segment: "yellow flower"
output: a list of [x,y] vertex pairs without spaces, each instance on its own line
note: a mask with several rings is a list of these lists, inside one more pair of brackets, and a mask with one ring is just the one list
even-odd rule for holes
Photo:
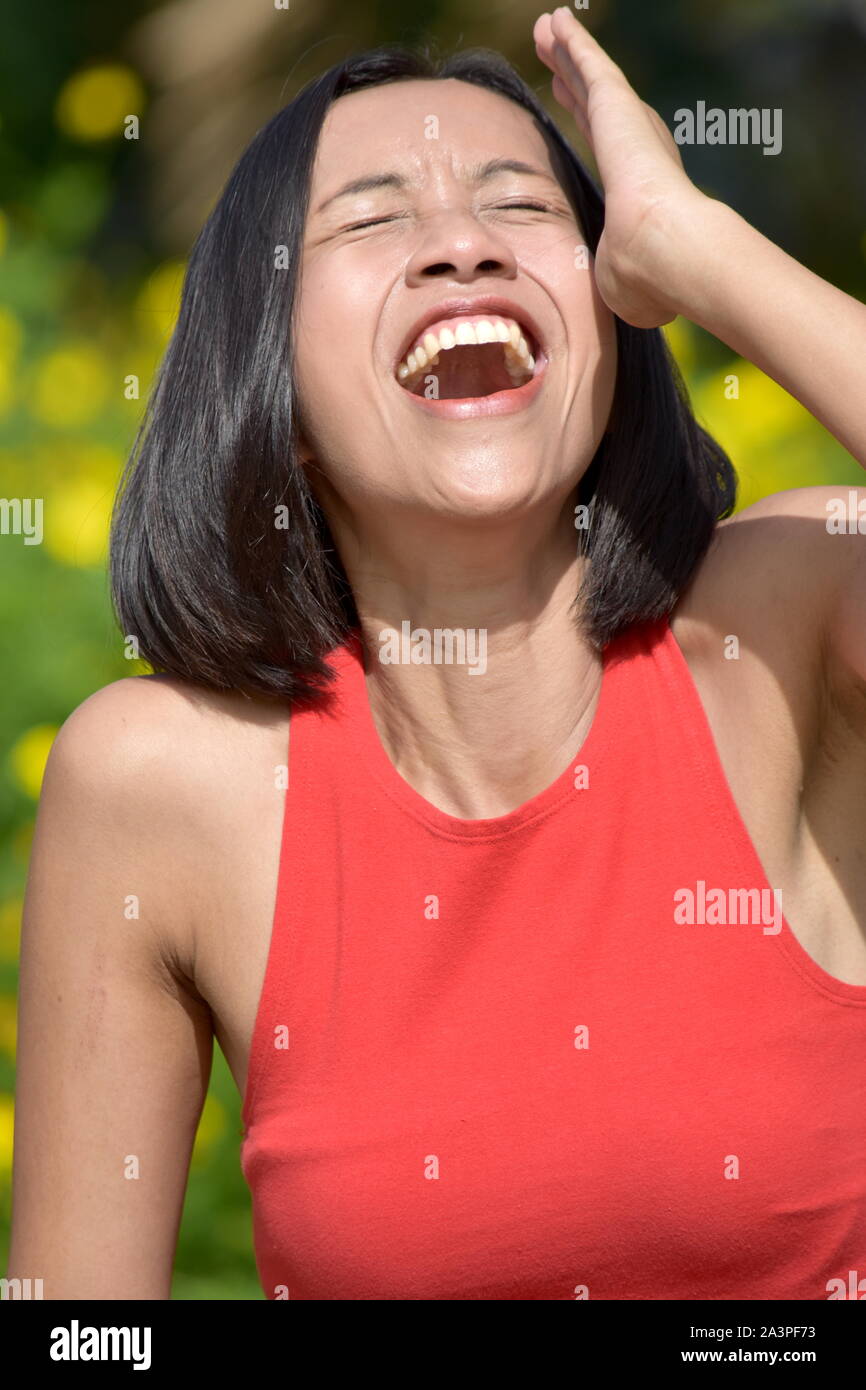
[[742,359],[734,359],[727,365],[704,379],[692,393],[694,408],[699,420],[729,455],[739,476],[738,510],[765,496],[792,486],[808,484],[809,477],[801,477],[803,456],[808,461],[811,451],[803,446],[814,436],[814,457],[820,446],[815,423],[805,407],[756,366]]
[[[136,420],[141,417],[155,381],[155,377],[164,348],[164,340],[167,335],[159,323],[159,316],[149,314],[148,333],[153,342],[148,350],[138,347],[129,352],[124,368],[123,398],[132,419]],[[137,378],[137,396],[128,394],[126,378],[130,376]],[[167,312],[163,317],[163,324],[173,324],[173,317]],[[155,331],[159,329],[158,340]]]
[[125,118],[130,115],[141,116],[145,100],[143,86],[137,74],[124,64],[111,63],[91,66],[72,75],[60,91],[56,105],[56,119],[61,130],[70,137],[82,141],[100,141],[122,134]]
[[103,407],[109,387],[109,367],[102,353],[87,342],[74,342],[47,354],[35,369],[30,397],[30,412],[42,423],[57,428],[81,425],[93,419]]
[[[4,306],[0,306],[0,414],[7,414],[14,397],[14,367],[19,351],[23,335],[22,326],[18,318]],[[0,222],[0,242],[2,242],[2,222]]]
[[34,726],[25,732],[12,747],[9,757],[13,775],[19,786],[34,799],[38,799],[47,758],[58,729],[55,725],[44,724]]
[[0,996],[0,1051],[5,1052],[14,1062],[17,1036],[17,1007],[15,999],[9,996]]
[[215,1142],[222,1136],[226,1128],[226,1116],[224,1106],[210,1091],[206,1097],[193,1148],[192,1163],[197,1167],[202,1166]]
[[0,473],[5,478],[8,494],[41,498],[42,539],[48,553],[63,563],[82,567],[99,566],[104,562],[111,509],[124,460],[117,448],[80,436],[50,435],[44,431],[42,436],[13,452],[0,450]]
[[[12,361],[17,357],[23,336],[23,330],[21,322],[14,313],[5,306],[0,305],[0,356],[5,360]],[[0,213],[0,227],[2,227],[2,213]]]
[[41,479],[41,475],[36,466],[36,451],[31,440],[19,442],[15,448],[0,448],[0,478],[2,478],[2,491],[7,498],[16,497],[22,498],[38,496]]
[[7,962],[16,962],[19,956],[22,906],[22,900],[18,898],[9,900],[0,905],[0,960]]
[[0,415],[7,415],[13,403],[14,395],[13,374],[9,362],[0,358]]
[[11,1095],[4,1093],[0,1095],[0,1173],[8,1178],[12,1170],[14,1101]]
[[[122,455],[117,449],[97,441],[72,437],[68,440],[62,441],[64,449],[62,467],[55,467],[50,476],[77,480],[86,479],[111,489],[115,487],[124,462]],[[55,466],[58,462],[60,441],[55,439],[50,442],[47,454],[43,456],[50,467],[53,459]]]
[[174,329],[180,305],[183,280],[186,268],[185,263],[180,261],[169,261],[158,267],[145,282],[136,299],[134,310],[138,324],[149,336],[163,344],[167,341]]
[[695,362],[694,331],[690,323],[682,317],[677,317],[670,323],[663,326],[663,332],[668,345],[683,375],[687,376],[693,369]]
[[63,482],[52,487],[45,499],[44,510],[44,543],[47,551],[55,558],[66,564],[83,567],[101,565],[105,559],[109,526],[114,493],[113,489],[94,479],[83,477]]

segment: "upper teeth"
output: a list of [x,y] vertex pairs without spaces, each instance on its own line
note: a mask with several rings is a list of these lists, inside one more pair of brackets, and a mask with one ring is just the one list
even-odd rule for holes
[[422,333],[397,369],[398,380],[404,381],[429,365],[435,366],[440,352],[459,346],[499,342],[504,343],[506,367],[512,377],[524,377],[534,372],[535,360],[520,326],[512,319],[478,317],[474,318],[461,318],[454,328],[433,325]]

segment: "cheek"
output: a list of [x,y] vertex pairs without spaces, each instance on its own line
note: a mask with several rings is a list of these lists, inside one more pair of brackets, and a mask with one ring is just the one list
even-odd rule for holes
[[570,254],[558,262],[556,275],[542,282],[557,305],[564,322],[562,346],[567,355],[565,368],[568,380],[566,391],[569,406],[568,427],[582,443],[597,447],[607,425],[615,387],[618,360],[615,317],[598,292],[592,260],[583,265],[579,256],[574,263]]
[[384,273],[358,259],[348,257],[304,273],[294,319],[294,353],[298,380],[322,390],[326,387],[328,396],[343,394],[353,388],[359,396],[363,395],[363,381],[371,374]]
[[587,364],[613,357],[615,364],[616,340],[614,317],[602,298],[596,283],[593,259],[576,231],[572,237],[562,238],[546,260],[546,265],[538,264],[536,277],[556,305],[567,327],[564,331],[570,356]]
[[612,383],[616,375],[617,361],[617,341],[614,315],[604,301],[597,287],[593,269],[588,267],[578,272],[582,277],[575,288],[580,304],[577,319],[585,344],[585,362],[594,368],[593,376],[606,383]]
[[298,377],[306,383],[321,379],[327,370],[329,345],[337,343],[339,325],[337,296],[329,285],[313,277],[305,278],[294,318],[293,331],[294,356]]
[[363,408],[362,367],[362,331],[356,327],[354,334],[348,328],[353,319],[344,299],[327,287],[311,285],[305,292],[298,306],[293,334],[293,378],[302,429],[307,439],[321,446],[327,441],[339,441],[353,413]]

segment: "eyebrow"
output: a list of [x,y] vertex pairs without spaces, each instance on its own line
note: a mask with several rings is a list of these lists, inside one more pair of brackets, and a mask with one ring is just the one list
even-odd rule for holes
[[[402,190],[408,186],[408,180],[393,171],[362,176],[348,182],[320,204],[315,213],[320,213],[334,201],[343,197],[387,187]],[[503,157],[493,159],[468,171],[468,182],[481,183],[507,172],[551,179],[550,173],[517,159]]]

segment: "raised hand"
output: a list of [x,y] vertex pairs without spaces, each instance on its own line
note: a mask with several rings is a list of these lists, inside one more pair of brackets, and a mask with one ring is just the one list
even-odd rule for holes
[[608,306],[626,322],[649,329],[671,321],[680,311],[677,291],[678,259],[694,245],[696,225],[705,216],[711,202],[687,177],[676,143],[659,115],[638,96],[620,69],[566,7],[540,16],[532,31],[539,56],[554,74],[552,88],[556,100],[571,114],[593,152],[603,185],[606,205],[604,229],[596,254],[595,271],[599,290]]

